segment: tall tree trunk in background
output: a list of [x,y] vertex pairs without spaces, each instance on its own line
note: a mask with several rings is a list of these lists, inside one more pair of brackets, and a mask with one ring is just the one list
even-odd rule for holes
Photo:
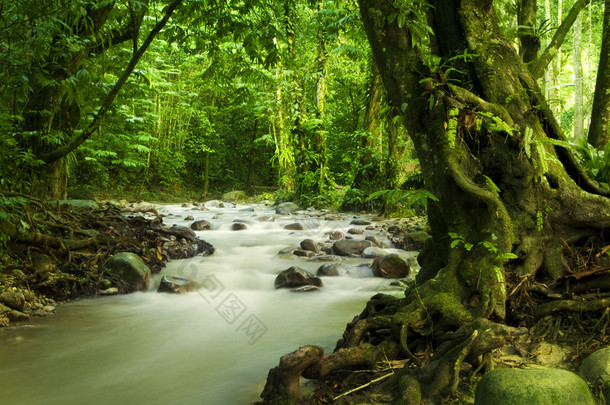
[[[544,74],[543,81],[544,90],[546,99],[549,104],[551,108],[555,105],[555,85],[556,87],[555,79],[554,64],[550,63]],[[552,19],[551,8],[551,0],[545,0],[545,19],[551,24]],[[550,42],[550,35],[548,32],[545,36],[545,47],[548,47]]]
[[610,140],[610,0],[605,0],[604,10],[603,31],[601,49],[592,109],[591,122],[588,135],[588,142],[592,145],[599,149],[603,149]]
[[[404,106],[404,123],[417,151],[426,185],[438,201],[428,202],[428,218],[432,235],[418,259],[422,267],[416,278],[417,285],[406,290],[402,300],[380,294],[372,298],[363,313],[349,324],[334,353],[327,353],[319,346],[305,346],[281,358],[279,366],[270,371],[262,396],[267,404],[296,403],[302,398],[298,386],[299,377],[321,379],[338,369],[373,368],[381,359],[406,358],[410,363],[393,379],[393,403],[406,404],[437,403],[456,392],[463,363],[480,366],[481,357],[504,345],[510,334],[527,332],[506,326],[503,321],[511,314],[511,294],[523,287],[525,278],[552,282],[578,271],[568,266],[569,244],[576,244],[610,228],[610,193],[596,187],[583,175],[569,149],[554,146],[549,140],[565,140],[529,69],[524,64],[513,43],[504,38],[491,0],[432,0],[426,14],[419,12],[420,3],[389,0],[359,0],[361,15],[391,105]],[[460,62],[451,56],[467,52],[473,59],[460,84],[447,85],[439,71],[430,71],[421,43],[439,41],[431,47],[447,68],[455,69]],[[434,35],[425,39],[410,30],[410,23],[398,26],[402,18],[389,18],[398,13],[432,27]],[[423,359],[414,356],[415,352],[426,352]],[[523,311],[537,314],[534,307]],[[366,339],[378,336],[374,343]]]
[[535,61],[537,58],[540,47],[540,40],[536,34],[537,0],[523,0],[519,3],[518,18],[518,36],[520,40],[520,45],[519,52],[524,62],[529,63]]
[[326,112],[327,108],[326,104],[328,91],[328,57],[326,53],[326,25],[322,11],[324,6],[323,0],[319,0],[317,18],[319,24],[317,34],[318,44],[316,60],[315,62],[317,79],[316,88],[316,98],[315,102],[316,108],[316,119],[320,121],[316,126],[313,135],[313,140],[314,150],[317,157],[316,162],[312,167],[313,171],[318,171],[318,175],[320,184],[324,183],[328,174],[326,171],[327,158],[326,143],[326,135],[327,131],[326,124]]
[[583,90],[583,79],[582,56],[582,14],[579,13],[574,26],[573,64],[574,70],[574,139],[580,139],[584,137],[584,110],[583,101],[584,97]]
[[373,192],[373,184],[380,175],[380,168],[378,164],[375,164],[373,155],[375,154],[383,134],[383,123],[381,113],[383,102],[383,96],[384,92],[382,80],[378,70],[374,62],[371,62],[368,91],[364,120],[365,133],[361,137],[355,164],[357,169],[354,179],[351,185],[352,188],[369,192]]
[[386,118],[387,150],[387,156],[384,169],[384,187],[387,189],[399,189],[399,162],[400,158],[398,155],[398,143],[400,132],[403,128],[402,124],[399,120],[395,120],[393,114],[388,114]]
[[[562,69],[562,50],[558,46],[555,58],[555,80],[558,87],[560,84],[558,78],[561,73]],[[563,107],[563,102],[561,97],[558,97],[558,100],[554,104],[553,111],[557,120],[558,124],[561,124],[562,115]],[[557,22],[559,26],[563,18],[562,16],[563,0],[557,0]],[[556,92],[559,93],[559,90]]]

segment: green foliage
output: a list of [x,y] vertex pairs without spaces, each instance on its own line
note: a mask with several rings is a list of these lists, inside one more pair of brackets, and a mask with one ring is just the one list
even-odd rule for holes
[[392,204],[403,203],[417,212],[422,212],[427,208],[428,200],[438,201],[437,197],[427,190],[422,189],[420,190],[380,190],[370,194],[366,201],[369,201],[378,199],[382,200],[385,204]]
[[570,144],[575,151],[588,176],[601,187],[605,189],[610,189],[610,143],[606,144],[604,150],[598,150],[583,139],[579,139],[576,145]]

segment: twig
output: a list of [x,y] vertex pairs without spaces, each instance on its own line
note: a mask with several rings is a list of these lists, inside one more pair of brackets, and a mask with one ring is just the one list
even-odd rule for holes
[[333,398],[332,401],[335,401],[343,397],[363,389],[367,387],[383,380],[395,374],[393,373],[395,372],[391,372],[387,374],[372,380],[367,383],[350,390],[343,393]]

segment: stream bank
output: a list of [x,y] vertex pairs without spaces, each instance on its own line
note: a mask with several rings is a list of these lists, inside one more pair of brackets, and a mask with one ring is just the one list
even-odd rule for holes
[[[403,289],[391,285],[392,280],[374,277],[370,265],[374,258],[343,256],[339,263],[350,273],[339,277],[320,276],[324,285],[317,291],[297,295],[288,288],[275,289],[274,281],[279,273],[294,265],[313,273],[328,262],[320,261],[336,241],[330,237],[339,233],[354,240],[375,236],[383,243],[389,242],[389,228],[397,232],[421,226],[422,220],[384,222],[363,214],[357,217],[326,211],[301,211],[279,214],[274,207],[263,205],[239,205],[210,202],[207,207],[189,204],[155,206],[166,227],[189,226],[202,219],[210,223],[210,229],[195,231],[196,236],[215,246],[214,254],[170,261],[155,275],[148,290],[130,294],[75,300],[58,306],[53,319],[32,319],[1,329],[3,343],[0,347],[0,392],[13,404],[45,403],[50,404],[90,403],[105,404],[124,402],[157,404],[246,403],[257,400],[268,369],[276,363],[278,357],[299,345],[316,342],[331,350],[345,325],[375,293],[400,294]],[[156,293],[156,286],[165,275],[195,279],[203,286],[197,291],[180,295]],[[304,240],[312,240],[320,251],[312,257],[297,256]],[[351,224],[358,219],[372,223],[366,225]],[[233,229],[236,223],[247,227],[238,231]],[[145,214],[153,222],[157,216]],[[388,246],[386,252],[396,252]]]

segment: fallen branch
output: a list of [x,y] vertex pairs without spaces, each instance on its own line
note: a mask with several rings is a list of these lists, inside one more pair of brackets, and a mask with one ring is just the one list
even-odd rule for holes
[[552,314],[552,313],[563,310],[567,310],[577,312],[602,310],[604,308],[610,307],[610,298],[597,299],[599,300],[589,301],[561,300],[541,304],[534,308],[533,313],[537,318]]
[[353,393],[359,391],[385,379],[395,374],[393,371],[389,373],[382,376],[372,380],[365,384],[359,386],[353,389],[347,391],[333,398],[332,400],[335,401],[343,397]]

